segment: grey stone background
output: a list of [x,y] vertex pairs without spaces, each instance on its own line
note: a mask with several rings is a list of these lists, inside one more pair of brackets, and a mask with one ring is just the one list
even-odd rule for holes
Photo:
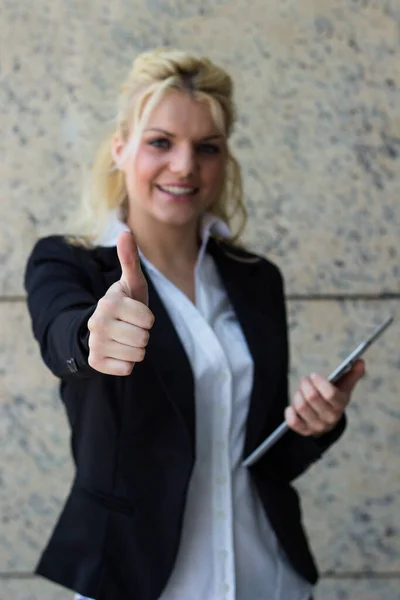
[[[57,394],[57,383],[42,365],[27,316],[22,281],[25,260],[37,237],[62,230],[78,199],[82,172],[97,141],[112,119],[115,94],[136,52],[157,46],[176,46],[204,53],[226,66],[234,76],[240,118],[234,138],[235,151],[243,166],[250,217],[245,239],[249,246],[275,260],[285,273],[291,329],[293,387],[300,375],[316,369],[325,374],[384,317],[398,311],[400,295],[400,210],[399,189],[400,117],[400,0],[190,0],[91,0],[0,0],[0,265],[0,600],[70,600],[71,593],[29,575],[56,519],[72,478],[66,422]],[[316,595],[318,600],[395,600],[400,598],[400,486],[399,463],[400,437],[400,319],[367,354],[368,376],[360,383],[348,412],[350,424],[343,440],[297,483],[302,492],[305,519],[323,576]]]

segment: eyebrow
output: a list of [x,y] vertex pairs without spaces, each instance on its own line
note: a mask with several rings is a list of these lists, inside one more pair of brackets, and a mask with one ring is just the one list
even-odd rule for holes
[[[149,128],[144,130],[145,132],[152,131],[163,133],[165,135],[172,138],[176,137],[175,135],[161,128],[153,127],[154,128]],[[209,140],[222,138],[222,134],[215,134],[208,136],[201,139],[200,141],[207,141]]]

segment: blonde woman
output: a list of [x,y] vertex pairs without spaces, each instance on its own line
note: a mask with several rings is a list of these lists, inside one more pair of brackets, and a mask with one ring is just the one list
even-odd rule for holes
[[[121,92],[115,128],[97,154],[74,236],[41,238],[33,250],[26,269],[26,286],[33,329],[45,363],[61,381],[61,394],[70,422],[76,473],[69,496],[36,572],[88,598],[106,600],[308,600],[318,576],[302,527],[298,497],[291,483],[341,435],[345,425],[344,409],[365,366],[360,360],[335,388],[321,376],[304,377],[288,406],[287,370],[288,366],[287,328],[282,278],[277,266],[242,249],[236,242],[245,222],[240,170],[228,146],[234,122],[232,81],[225,71],[208,60],[170,49],[140,54]],[[292,430],[254,466],[247,470],[240,463],[285,417]]]

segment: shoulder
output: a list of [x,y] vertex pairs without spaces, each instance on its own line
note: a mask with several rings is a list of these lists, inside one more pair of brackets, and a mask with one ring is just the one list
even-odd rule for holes
[[78,238],[72,236],[52,235],[37,240],[27,260],[25,271],[25,281],[37,276],[50,278],[54,276],[58,278],[63,276],[83,280],[96,280],[103,277],[104,273],[115,270],[119,265],[116,247],[86,246],[79,242]]
[[56,276],[65,271],[72,272],[82,276],[87,269],[88,261],[90,256],[93,251],[80,245],[73,244],[68,237],[61,235],[51,235],[37,240],[32,249],[27,259],[25,270],[25,281],[38,274],[44,277]]
[[28,258],[28,267],[35,264],[48,261],[57,261],[70,263],[74,263],[82,267],[90,258],[95,256],[98,252],[98,248],[85,246],[79,242],[78,238],[72,236],[56,235],[39,238],[34,245]]
[[61,254],[60,255],[72,255],[76,254],[87,253],[88,249],[77,244],[72,244],[68,236],[58,235],[53,235],[45,237],[39,238],[34,245],[30,256]]
[[218,241],[217,244],[225,256],[232,261],[238,264],[253,266],[254,264],[253,272],[259,271],[261,273],[283,286],[283,277],[282,272],[278,265],[269,259],[253,252],[242,246],[235,246],[223,241]]

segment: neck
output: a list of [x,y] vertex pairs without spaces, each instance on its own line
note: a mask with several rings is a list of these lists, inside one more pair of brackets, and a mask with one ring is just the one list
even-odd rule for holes
[[197,260],[199,248],[198,231],[196,222],[191,222],[184,226],[174,226],[166,225],[157,221],[147,222],[141,222],[141,219],[135,214],[134,218],[128,219],[127,223],[134,235],[138,246],[146,258],[157,268],[162,272],[166,273],[170,272],[183,273],[194,268]]

